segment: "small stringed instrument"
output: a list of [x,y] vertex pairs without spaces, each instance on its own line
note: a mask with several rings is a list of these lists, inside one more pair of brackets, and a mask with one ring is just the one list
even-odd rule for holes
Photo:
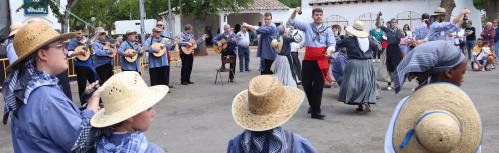
[[91,54],[91,46],[89,45],[82,45],[77,47],[73,50],[76,52],[82,52],[85,54],[81,55],[77,55],[76,58],[81,61],[86,61],[90,58]]
[[190,44],[187,46],[182,46],[181,48],[183,53],[186,54],[191,54],[194,50],[195,49],[197,48],[197,44],[203,41],[204,41],[207,36],[205,33],[198,41],[193,40],[195,39],[190,39],[188,43]]
[[138,52],[136,50],[132,49],[128,49],[123,52],[128,53],[132,53],[136,54],[132,57],[125,57],[125,60],[129,62],[135,62],[137,60],[138,56]]
[[153,48],[159,48],[161,49],[157,52],[156,52],[152,54],[156,57],[161,57],[166,53],[166,49],[167,49],[165,45],[161,43],[154,43],[150,46]]

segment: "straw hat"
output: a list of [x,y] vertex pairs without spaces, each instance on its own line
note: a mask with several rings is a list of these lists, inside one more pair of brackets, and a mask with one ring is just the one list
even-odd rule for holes
[[98,111],[91,119],[91,125],[95,127],[107,127],[124,121],[150,108],[163,99],[167,94],[169,90],[168,86],[164,85],[160,85],[148,87],[138,72],[130,71],[125,71],[114,75],[99,88],[102,102],[103,102],[104,108]]
[[346,30],[349,34],[350,33],[355,36],[363,38],[367,37],[370,35],[365,31],[364,30],[364,23],[361,21],[355,21],[354,25],[350,26],[347,27]]
[[19,22],[15,22],[11,24],[10,27],[11,32],[10,32],[8,36],[11,37],[11,36],[16,34],[18,30],[22,28],[23,26],[23,24]]
[[302,104],[304,97],[304,93],[296,87],[284,86],[282,84],[274,75],[262,75],[254,78],[250,81],[248,89],[241,92],[234,98],[232,105],[232,114],[234,119],[237,124],[246,129],[252,131],[266,131],[282,125],[289,120]]
[[125,34],[125,36],[128,36],[133,34],[137,34],[137,32],[133,30],[128,30]]
[[445,15],[446,11],[446,9],[441,7],[437,7],[434,12],[435,15]]
[[473,103],[466,93],[456,86],[448,83],[436,83],[425,86],[417,91],[409,98],[401,109],[395,122],[393,134],[393,145],[396,152],[401,153],[422,153],[433,152],[448,153],[475,152],[478,148],[480,144],[482,133],[482,127],[479,115]]
[[63,41],[75,37],[77,34],[73,33],[60,34],[56,31],[45,21],[33,21],[24,26],[18,30],[14,38],[13,44],[15,50],[18,57],[19,58],[7,67],[7,72],[11,71],[13,67],[17,65],[40,48],[54,42],[59,40]]
[[271,43],[271,45],[275,50],[277,53],[280,53],[282,49],[283,45],[283,38],[284,37],[280,36],[276,39],[273,39]]

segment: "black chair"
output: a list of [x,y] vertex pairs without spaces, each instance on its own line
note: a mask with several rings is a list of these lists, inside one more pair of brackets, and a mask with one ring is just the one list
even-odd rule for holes
[[[223,80],[222,73],[227,72],[228,72],[228,76],[229,75],[232,73],[234,74],[234,72],[233,70],[229,68],[225,68],[225,65],[228,64],[236,64],[235,57],[236,56],[227,55],[229,56],[224,56],[222,60],[222,67],[217,69],[215,81],[215,84],[217,84],[218,78],[220,78],[220,82],[223,86]],[[228,77],[227,83],[228,82],[230,82],[230,77]]]

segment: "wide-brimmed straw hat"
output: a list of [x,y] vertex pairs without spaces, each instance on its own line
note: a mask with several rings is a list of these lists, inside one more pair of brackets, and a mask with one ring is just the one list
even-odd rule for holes
[[479,147],[481,141],[482,131],[482,127],[480,117],[473,103],[466,93],[456,86],[448,83],[436,83],[425,86],[414,93],[405,103],[401,109],[395,122],[393,134],[393,144],[394,148],[397,153],[426,153],[430,152],[449,153],[460,153],[464,152],[468,153],[475,152]]
[[22,28],[23,26],[23,24],[19,22],[15,22],[10,25],[10,30],[11,30],[8,36],[11,37],[11,36],[16,34],[18,30]]
[[282,49],[283,45],[283,38],[284,37],[280,36],[277,38],[272,40],[271,45],[275,50],[277,53],[280,53]]
[[250,81],[248,89],[241,92],[234,98],[232,105],[232,114],[235,122],[243,128],[252,131],[266,131],[282,125],[289,120],[302,104],[304,98],[304,94],[299,88],[288,86],[283,86],[281,82],[273,75],[262,75],[254,78]]
[[91,119],[91,125],[95,127],[107,127],[119,123],[128,119],[150,108],[163,99],[167,94],[169,90],[168,86],[164,85],[159,85],[148,87],[138,72],[130,71],[126,71],[114,75],[102,85],[99,89],[104,108],[98,111]]
[[363,38],[367,37],[370,35],[365,31],[364,30],[364,23],[361,21],[355,21],[354,25],[348,26],[346,29],[347,32],[355,36]]
[[59,40],[63,41],[75,37],[77,34],[73,33],[60,34],[56,31],[45,21],[32,21],[27,24],[17,31],[16,35],[15,35],[13,43],[15,51],[18,57],[19,58],[7,67],[7,72],[11,71],[13,68],[29,56],[33,54],[34,52],[42,47]]
[[434,15],[445,15],[446,13],[446,9],[441,7],[437,7],[434,12]]

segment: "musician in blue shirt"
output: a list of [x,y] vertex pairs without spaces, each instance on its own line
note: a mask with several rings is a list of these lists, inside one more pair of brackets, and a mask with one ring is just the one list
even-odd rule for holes
[[[93,65],[93,61],[91,57],[88,58],[88,59],[84,61],[77,58],[75,58],[74,70],[75,70],[77,77],[78,90],[79,96],[81,96],[85,90],[86,85],[88,80],[88,83],[92,83],[96,81],[97,80],[96,76],[97,76],[95,69]],[[89,40],[84,36],[83,27],[76,27],[75,29],[76,37],[70,41],[69,45],[68,46],[68,56],[70,57],[74,57],[85,54],[85,52],[80,50],[76,51],[74,50],[78,47],[84,45],[88,50],[88,45],[90,44],[90,40]],[[82,105],[86,103],[80,97],[80,101]]]
[[94,59],[94,66],[96,67],[96,71],[99,77],[100,83],[102,84],[109,78],[114,74],[113,69],[112,59],[109,55],[113,54],[111,49],[105,49],[104,46],[109,45],[110,47],[110,43],[106,40],[106,37],[107,33],[103,30],[98,30],[97,33],[98,34],[97,39],[95,43],[93,43],[92,48],[94,52],[93,61]]
[[[236,35],[233,33],[229,24],[225,24],[227,25],[224,25],[224,33],[222,33],[216,36],[212,39],[213,44],[215,44],[219,46],[223,46],[222,45],[219,41],[223,39],[227,40],[227,48],[223,49],[221,53],[221,57],[222,59],[227,58],[231,60],[233,60],[230,64],[231,73],[229,75],[229,82],[233,82],[234,81],[235,67],[236,63],[237,39]],[[225,69],[225,65],[223,63],[221,68]]]
[[[154,29],[153,27],[153,33],[151,37],[146,40],[143,44],[149,54],[149,69],[151,84],[151,86],[158,85],[169,85],[169,66],[167,54],[167,51],[163,52],[163,54],[159,57],[153,54],[155,54],[161,52],[161,50],[168,48],[168,42],[164,39],[161,37],[163,30],[159,28],[155,27]],[[159,43],[163,46],[159,47],[153,47],[155,43]]]
[[[130,30],[125,33],[125,35],[127,39],[121,43],[120,47],[118,49],[118,53],[120,56],[119,58],[122,71],[135,71],[140,73],[141,69],[140,58],[142,55],[140,46],[136,43],[137,39],[137,35],[136,37],[137,32]],[[127,57],[135,57],[133,56],[137,56],[137,60],[133,62],[129,62],[124,58]],[[127,51],[128,49],[132,49],[136,51],[133,53],[125,53],[126,49]]]
[[[195,83],[190,80],[190,78],[192,70],[193,62],[193,57],[194,57],[192,53],[188,54],[184,53],[185,52],[181,49],[183,48],[179,48],[180,52],[180,57],[182,61],[181,76],[181,84],[184,85],[193,84]],[[192,31],[192,27],[190,24],[186,24],[188,25],[185,25],[183,35],[182,33],[180,42],[178,42],[179,47],[185,47],[193,45],[188,42],[192,39],[193,39]]]

